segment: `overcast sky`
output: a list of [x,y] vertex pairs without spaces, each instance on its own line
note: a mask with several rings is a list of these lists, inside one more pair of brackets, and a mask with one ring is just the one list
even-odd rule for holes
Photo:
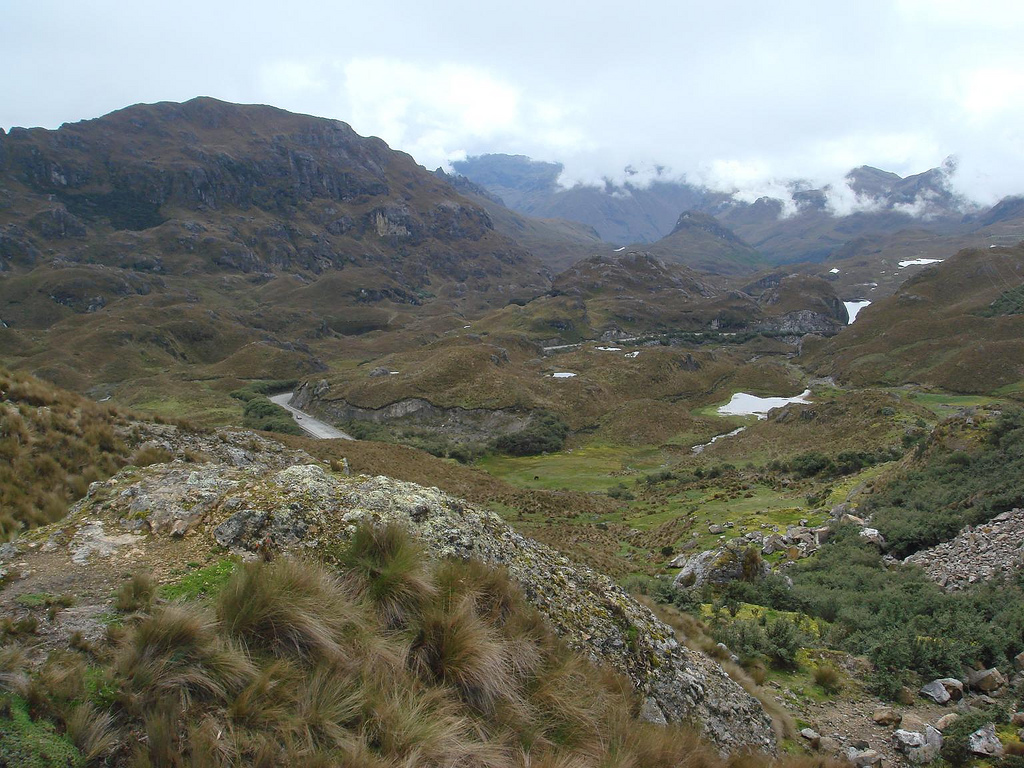
[[466,155],[500,151],[565,162],[564,183],[621,177],[627,164],[645,173],[664,165],[668,173],[753,198],[795,178],[834,183],[850,168],[866,163],[908,176],[957,157],[956,187],[981,203],[1024,192],[1024,1],[954,0],[747,2],[522,0],[502,4],[458,0],[367,2],[197,2],[0,0],[5,40],[0,52],[0,126],[57,126],[134,104],[206,95],[236,102],[266,104],[346,121],[360,134],[377,135],[430,169]]

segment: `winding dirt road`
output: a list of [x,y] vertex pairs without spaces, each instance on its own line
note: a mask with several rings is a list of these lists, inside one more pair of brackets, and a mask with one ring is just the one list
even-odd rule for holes
[[321,439],[336,439],[355,440],[352,436],[306,413],[291,406],[289,403],[293,395],[292,391],[271,396],[270,400],[290,412],[300,428],[312,436]]

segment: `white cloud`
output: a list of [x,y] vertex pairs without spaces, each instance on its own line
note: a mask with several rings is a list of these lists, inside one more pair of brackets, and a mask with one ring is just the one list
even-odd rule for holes
[[432,4],[399,0],[383,5],[295,0],[284,15],[278,2],[248,0],[243,14],[229,4],[182,0],[173,7],[150,0],[97,0],[87,5],[38,0],[5,8],[8,26],[19,31],[0,51],[0,125],[57,125],[137,102],[208,95],[232,101],[273,103],[283,108],[345,120],[361,134],[376,134],[430,168],[467,154],[505,152],[564,162],[563,184],[615,182],[640,187],[660,179],[684,177],[752,199],[765,195],[788,198],[792,178],[806,179],[819,188],[830,185],[829,200],[838,212],[872,205],[851,192],[842,178],[851,167],[868,164],[907,176],[938,165],[950,154],[961,158],[952,184],[974,199],[990,202],[1003,195],[1024,192],[1024,63],[1024,4],[1016,0],[899,0],[895,2],[823,3],[806,0],[713,4],[674,0],[654,0],[631,6],[616,0],[593,0],[585,14],[575,4],[548,0],[520,0],[513,11],[462,0],[439,0]]
[[424,64],[397,59],[375,57],[354,59],[343,65],[344,80],[342,86],[349,109],[349,120],[362,133],[380,136],[392,146],[408,152],[426,167],[446,166],[452,161],[500,147],[502,151],[517,151],[519,147],[534,152],[569,153],[587,145],[586,137],[574,124],[574,111],[569,103],[560,104],[526,95],[521,88],[482,67],[452,63]]
[[870,212],[880,210],[883,206],[883,202],[870,196],[856,193],[845,179],[840,182],[828,185],[825,189],[826,206],[835,216],[844,216],[859,212]]

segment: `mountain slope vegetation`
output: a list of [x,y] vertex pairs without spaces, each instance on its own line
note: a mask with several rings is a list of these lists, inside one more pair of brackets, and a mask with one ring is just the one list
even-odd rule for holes
[[952,392],[989,393],[1005,388],[1015,391],[1024,374],[1023,315],[1017,314],[1015,298],[1024,279],[1024,246],[963,251],[940,264],[931,266],[903,284],[896,295],[872,305],[846,332],[828,341],[812,354],[820,369],[854,385],[897,385],[913,383],[938,387]]

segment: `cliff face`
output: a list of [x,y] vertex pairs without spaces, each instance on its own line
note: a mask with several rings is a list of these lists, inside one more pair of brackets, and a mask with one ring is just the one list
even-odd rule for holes
[[[761,705],[730,679],[716,662],[679,644],[669,628],[608,578],[575,563],[547,547],[517,533],[497,516],[437,490],[380,477],[346,477],[330,473],[311,459],[292,452],[267,453],[240,435],[226,438],[215,463],[192,465],[181,462],[126,469],[106,483],[97,483],[64,521],[36,535],[37,544],[21,552],[7,552],[8,559],[48,558],[48,572],[123,569],[150,548],[166,560],[215,545],[245,554],[269,550],[316,553],[328,551],[363,521],[396,522],[418,535],[434,558],[474,558],[505,569],[571,647],[626,674],[644,698],[643,716],[651,721],[690,721],[725,752],[748,748],[774,752],[771,724]],[[155,442],[176,451],[177,437],[170,432]]]
[[379,275],[360,275],[361,288],[402,288],[405,302],[441,293],[442,283],[464,283],[464,288],[502,295],[514,285],[530,294],[547,286],[542,267],[526,250],[495,232],[487,211],[461,197],[451,186],[376,138],[364,138],[340,121],[293,114],[272,107],[229,104],[205,97],[187,102],[132,106],[98,119],[65,125],[55,131],[17,128],[0,138],[0,270],[22,270],[45,264],[52,253],[65,263],[95,264],[164,275],[227,272],[257,274],[298,270],[318,275],[328,271],[364,267]]

